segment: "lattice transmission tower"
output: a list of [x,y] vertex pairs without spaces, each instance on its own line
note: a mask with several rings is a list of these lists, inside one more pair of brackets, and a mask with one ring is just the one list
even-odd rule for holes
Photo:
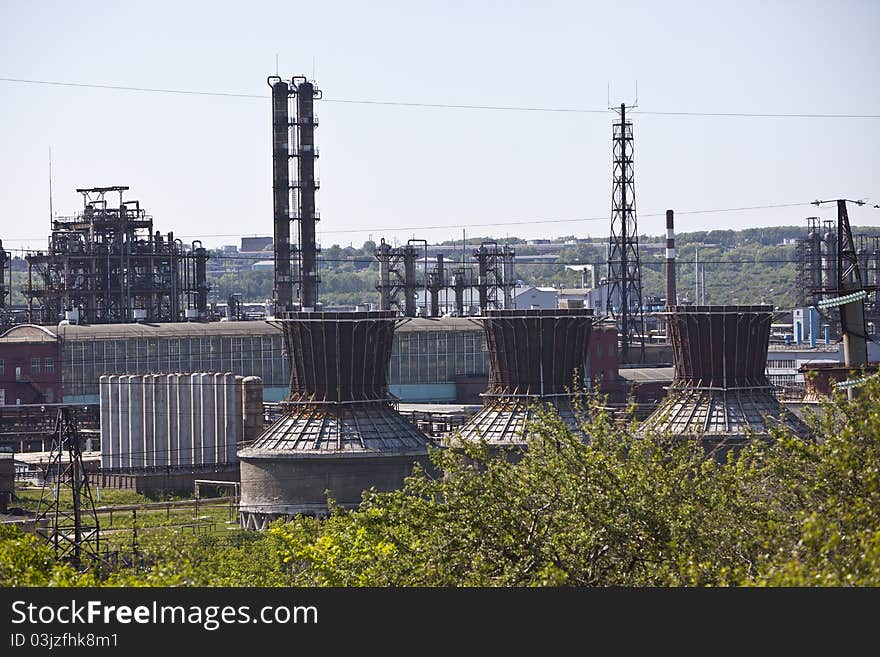
[[607,312],[617,320],[620,343],[620,359],[622,363],[643,361],[645,328],[642,300],[642,289],[634,183],[633,156],[633,123],[626,120],[626,105],[622,104],[614,110],[619,112],[619,119],[613,123],[613,177],[611,229],[608,257],[608,294],[606,306]]
[[47,465],[36,521],[55,553],[57,559],[68,561],[77,568],[88,558],[97,559],[99,552],[99,525],[88,475],[84,467],[82,457],[82,443],[77,430],[75,409],[60,405],[54,432],[51,455]]

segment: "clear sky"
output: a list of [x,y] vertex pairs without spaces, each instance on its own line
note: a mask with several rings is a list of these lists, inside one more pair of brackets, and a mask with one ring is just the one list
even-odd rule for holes
[[[611,114],[425,108],[334,102],[341,100],[375,100],[447,104],[606,109],[609,83],[612,102],[631,101],[638,80],[638,109],[647,112],[717,112],[880,115],[880,1],[801,2],[488,2],[484,1],[318,2],[101,2],[0,0],[0,77],[52,81],[268,95],[266,76],[274,73],[277,53],[281,76],[313,76],[328,100],[319,103],[319,237],[324,246],[415,237],[437,240],[459,238],[465,224],[469,235],[540,237],[608,235],[611,185]],[[161,231],[202,238],[208,246],[237,242],[236,235],[271,234],[270,105],[268,99],[166,94],[0,82],[0,192],[3,202],[0,236],[6,247],[44,246],[49,227],[47,159],[52,147],[55,211],[71,215],[82,203],[74,188],[127,184]],[[880,118],[767,118],[676,116],[634,113],[636,186],[640,233],[661,234],[663,209],[700,210],[807,202],[816,198],[868,198],[880,204]],[[808,206],[726,213],[678,215],[678,231],[803,223],[806,215],[832,216],[833,210]],[[852,209],[853,224],[880,225],[880,209]],[[539,219],[555,223],[510,224]]]

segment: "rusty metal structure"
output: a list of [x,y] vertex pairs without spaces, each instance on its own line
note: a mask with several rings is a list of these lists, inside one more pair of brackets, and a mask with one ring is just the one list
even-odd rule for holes
[[461,439],[467,441],[483,440],[492,448],[523,448],[527,443],[527,422],[542,410],[553,409],[575,431],[580,432],[584,418],[579,418],[572,403],[577,393],[575,385],[586,385],[589,376],[588,345],[592,329],[593,311],[588,309],[552,310],[489,310],[480,318],[486,335],[490,366],[489,387],[483,395],[483,408],[461,429]]
[[[838,205],[838,221],[828,220],[821,222],[818,217],[807,217],[807,236],[796,241],[797,303],[802,307],[815,306],[821,301],[828,300],[855,289],[854,280],[857,271],[861,286],[868,294],[863,303],[866,325],[875,333],[880,330],[880,237],[861,234],[852,235],[845,203]],[[841,325],[838,313],[820,310],[835,336],[841,335]],[[842,272],[839,264],[841,260],[846,262]],[[841,273],[845,280],[841,282],[837,276]]]
[[[380,295],[380,310],[397,310],[401,315],[409,317],[422,316],[438,317],[445,311],[462,317],[465,313],[465,291],[476,292],[480,312],[495,309],[510,309],[514,307],[513,294],[516,285],[515,270],[515,250],[508,245],[500,245],[494,241],[484,241],[471,255],[474,263],[456,267],[450,271],[444,254],[437,254],[434,266],[430,268],[426,240],[411,239],[403,247],[393,247],[382,239],[375,253],[379,266],[379,276],[376,287]],[[419,251],[416,244],[422,244],[422,274],[419,278]],[[454,305],[449,302],[449,290],[454,294]],[[417,296],[424,291],[421,305]],[[445,296],[443,304],[440,300],[441,292]]]
[[427,438],[396,411],[388,391],[388,370],[397,318],[393,311],[367,312],[290,312],[277,320],[282,330],[291,373],[289,397],[283,405],[285,414],[250,445],[238,452],[241,469],[241,525],[248,529],[263,529],[273,520],[300,514],[324,515],[328,510],[327,493],[341,506],[356,508],[365,489],[392,490],[399,487],[417,462],[427,466]]
[[645,325],[642,298],[641,268],[640,263],[633,166],[633,124],[626,119],[626,104],[620,104],[619,119],[613,123],[613,176],[611,230],[609,242],[608,271],[609,292],[606,311],[617,320],[620,337],[620,358],[622,363],[640,362],[644,361],[645,339]]
[[[170,232],[164,236],[158,231],[153,232],[153,220],[136,200],[122,200],[127,186],[76,189],[83,197],[83,211],[75,216],[53,219],[47,252],[37,251],[24,256],[29,267],[25,293],[28,310],[28,322],[36,324],[56,324],[64,318],[76,323],[172,322],[206,317],[208,286],[206,274],[207,251],[198,240],[186,246]],[[111,193],[118,194],[118,206],[110,205],[106,196]]]
[[765,374],[773,307],[768,305],[673,306],[665,313],[672,339],[675,375],[667,397],[642,425],[642,431],[668,432],[675,436],[700,439],[708,451],[722,452],[728,449],[740,447],[752,438],[769,438],[771,428],[785,425],[800,436],[807,436],[807,430],[801,421],[785,410],[772,393],[772,387]]
[[[276,76],[270,76],[267,81],[272,90],[274,245],[275,268],[274,299],[276,317],[297,307],[302,310],[315,309],[317,302],[319,279],[317,258],[319,251],[316,241],[316,222],[320,219],[316,204],[316,192],[320,185],[316,172],[316,163],[319,153],[315,140],[315,129],[318,124],[318,118],[314,111],[314,101],[321,98],[322,94],[315,84],[302,76],[295,76],[288,81]],[[290,223],[293,219],[298,223],[297,245],[291,244]]]
[[[377,248],[375,256],[378,260],[379,270],[379,279],[376,286],[380,296],[379,311],[386,311],[395,309],[401,314],[408,317],[414,317],[417,313],[417,293],[416,262],[418,253],[411,239],[404,247],[393,247],[382,238]],[[427,275],[423,286],[427,286]],[[427,268],[427,260],[425,256],[425,265]]]

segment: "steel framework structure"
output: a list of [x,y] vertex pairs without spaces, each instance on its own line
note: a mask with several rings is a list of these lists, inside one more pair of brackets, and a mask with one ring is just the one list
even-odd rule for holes
[[[633,162],[633,123],[626,120],[626,104],[621,104],[619,111],[619,120],[613,124],[613,179],[611,229],[609,244],[608,269],[609,292],[606,311],[617,320],[620,334],[620,358],[623,363],[631,362],[634,358],[640,361],[644,359],[644,320],[634,181]],[[630,355],[630,348],[639,349],[635,357]]]
[[[74,217],[53,219],[48,251],[27,254],[28,278],[25,291],[28,307],[28,322],[43,324],[57,324],[69,312],[75,313],[76,321],[93,324],[138,321],[171,322],[204,317],[207,312],[208,285],[206,275],[207,251],[198,240],[186,246],[170,232],[164,237],[153,229],[153,221],[136,200],[125,201],[122,197],[128,186],[77,189],[83,196],[84,210]],[[110,207],[105,196],[109,193],[119,193],[118,207]]]
[[[36,520],[38,532],[41,524],[45,524],[45,536],[54,551],[56,558],[68,561],[78,568],[86,558],[97,559],[99,552],[99,525],[88,476],[83,465],[81,440],[77,430],[76,410],[63,406],[58,411],[54,434],[52,452],[47,465],[45,481],[41,494]],[[69,492],[72,509],[67,509],[64,492]]]

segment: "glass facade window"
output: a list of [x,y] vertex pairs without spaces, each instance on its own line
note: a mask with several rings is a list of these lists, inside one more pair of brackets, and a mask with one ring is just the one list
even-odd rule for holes
[[39,373],[41,368],[40,367],[41,362],[40,358],[36,357],[31,359],[31,373]]
[[[227,334],[218,331],[201,335],[180,335],[143,337],[120,339],[114,336],[100,336],[65,340],[62,344],[61,376],[65,396],[98,396],[98,377],[105,374],[135,374],[210,371],[231,372],[237,375],[262,377],[265,387],[287,387],[290,380],[289,368],[280,332],[250,334],[239,332]],[[486,344],[482,330],[477,327],[471,330],[396,331],[389,369],[389,383],[394,384],[434,384],[453,383],[457,376],[487,376],[489,371]]]
[[5,372],[5,363],[3,359],[0,359],[0,375],[4,374]]
[[50,373],[54,372],[54,358],[50,357],[46,357],[43,362],[44,370],[45,372]]

